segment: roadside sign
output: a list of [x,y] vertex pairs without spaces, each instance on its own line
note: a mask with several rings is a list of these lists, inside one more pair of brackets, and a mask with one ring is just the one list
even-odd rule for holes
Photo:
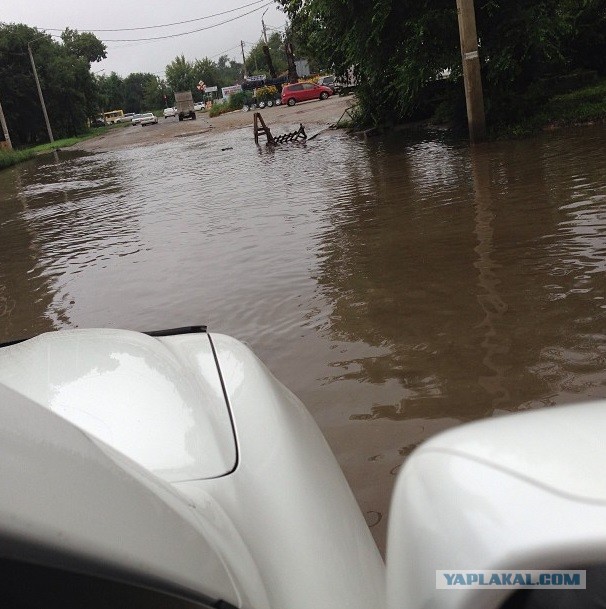
[[222,93],[223,97],[226,97],[233,94],[241,91],[242,87],[239,85],[232,85],[234,86],[223,87],[222,89]]

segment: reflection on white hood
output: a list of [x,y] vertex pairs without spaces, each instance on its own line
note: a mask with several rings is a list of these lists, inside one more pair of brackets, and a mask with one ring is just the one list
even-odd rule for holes
[[237,456],[231,420],[209,338],[205,333],[157,338],[122,330],[68,330],[46,334],[0,350],[0,382],[65,418],[91,435],[101,440],[169,482],[219,477],[234,469]]

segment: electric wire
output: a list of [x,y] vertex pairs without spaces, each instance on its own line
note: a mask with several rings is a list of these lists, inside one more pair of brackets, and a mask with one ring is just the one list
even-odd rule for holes
[[[188,20],[164,24],[149,26],[145,26],[130,28],[108,29],[82,28],[73,28],[78,31],[97,32],[114,32],[133,31],[162,28],[185,24],[208,19],[234,12],[264,2],[264,0],[255,0],[255,1],[235,8],[211,15]],[[56,31],[65,31],[57,28],[39,28],[43,30]]]
[[140,42],[156,40],[162,40],[179,37],[208,30],[229,23],[260,10],[265,7],[273,4],[273,0],[272,0],[252,10],[237,16],[209,26],[186,32],[162,36],[145,38],[131,39],[101,39],[105,42]]

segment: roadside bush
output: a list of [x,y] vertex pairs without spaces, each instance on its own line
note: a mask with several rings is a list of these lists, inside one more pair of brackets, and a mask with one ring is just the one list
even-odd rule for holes
[[246,93],[243,91],[234,94],[229,97],[228,101],[220,104],[214,104],[209,111],[209,115],[211,118],[229,112],[242,109],[243,104],[246,99]]
[[266,86],[260,87],[255,90],[255,95],[258,101],[267,101],[276,99],[278,96],[278,88],[272,85],[268,85]]

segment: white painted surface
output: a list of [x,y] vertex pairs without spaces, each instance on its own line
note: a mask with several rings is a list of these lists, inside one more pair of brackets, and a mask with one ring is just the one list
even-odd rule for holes
[[[208,428],[223,413],[229,415],[208,336],[197,334],[156,339],[126,331],[90,331],[56,332],[0,351],[0,382],[19,388],[22,395],[11,397],[11,390],[0,385],[7,417],[0,419],[0,465],[0,501],[0,540],[13,540],[0,549],[51,564],[82,568],[90,558],[92,573],[107,574],[118,572],[129,580],[159,582],[162,588],[179,589],[226,600],[243,609],[381,609],[384,605],[385,588],[383,563],[347,482],[320,431],[302,403],[277,381],[245,345],[226,336],[213,335],[233,417],[227,435]],[[199,432],[214,435],[214,442],[227,444],[228,452],[235,459],[234,427],[237,440],[237,466],[218,478],[177,480],[165,472],[193,473],[188,441]],[[171,468],[164,467],[166,457],[153,455],[165,437]],[[140,466],[159,463],[154,471],[173,481],[170,485]],[[148,423],[142,419],[161,411],[167,406],[167,416]],[[43,406],[24,400],[26,394]],[[59,416],[69,418],[81,431]],[[195,412],[202,405],[203,415]]]
[[[246,346],[229,336],[196,334],[155,339],[127,331],[60,331],[0,351],[0,382],[19,389],[20,395],[0,384],[0,554],[107,575],[116,573],[130,581],[226,600],[243,609],[383,609],[496,609],[510,592],[505,590],[436,590],[435,570],[505,570],[579,568],[602,559],[606,552],[606,484],[601,472],[606,450],[602,442],[606,413],[605,402],[529,412],[462,426],[432,438],[411,455],[397,480],[390,515],[387,574],[363,517],[335,459],[315,423],[301,402],[277,381]],[[208,461],[206,453],[195,446],[211,436],[211,454],[218,477],[195,476]],[[214,344],[227,396],[227,404],[213,354]],[[164,481],[143,467],[153,465]]]
[[261,574],[272,608],[307,609],[381,609],[384,605],[384,565],[354,497],[332,453],[312,417],[300,401],[277,380],[246,346],[234,339],[223,335],[210,334],[216,350],[234,419],[239,452],[239,465],[232,475],[219,479],[177,484],[176,488],[195,500],[201,489],[213,496],[221,505],[242,536]]
[[0,382],[56,413],[123,453],[147,469],[169,481],[194,479],[219,476],[232,470],[236,461],[236,450],[230,418],[208,338],[205,334],[177,336],[162,341],[139,333],[120,330],[68,330],[43,334],[31,340],[0,350]]
[[435,570],[495,569],[504,570],[580,568],[595,562],[603,562],[606,554],[606,501],[603,493],[604,477],[602,472],[606,447],[598,441],[604,430],[604,402],[560,408],[552,408],[475,423],[451,430],[430,440],[413,453],[399,475],[393,495],[388,535],[387,562],[388,609],[496,609],[511,592],[506,590],[436,590]]
[[195,510],[168,485],[119,453],[91,438],[67,421],[0,384],[0,556],[148,585],[158,586],[162,589],[220,598],[240,606],[261,607],[262,598],[250,596],[235,584],[228,558],[235,558],[239,546],[231,547],[229,536],[217,534],[226,529],[222,512],[211,502],[200,503]]

